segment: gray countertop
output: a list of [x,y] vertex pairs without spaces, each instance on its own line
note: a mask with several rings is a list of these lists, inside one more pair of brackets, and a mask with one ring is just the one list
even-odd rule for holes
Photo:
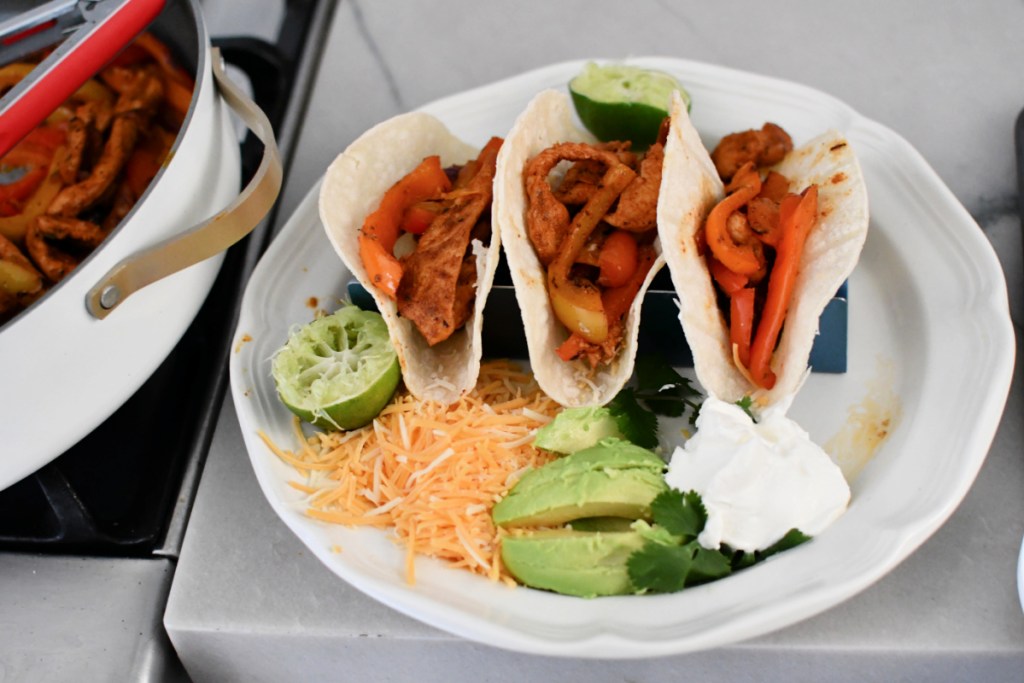
[[[713,680],[1024,680],[1024,620],[1014,578],[1024,525],[1024,378],[1018,367],[999,431],[973,488],[947,523],[900,566],[872,587],[827,612],[767,636],[694,655],[617,662],[526,656],[459,639],[406,617],[367,598],[328,571],[277,518],[258,489],[230,400],[223,407],[165,611],[165,627],[190,675],[197,680],[497,680],[536,675],[542,680],[661,680],[688,675]],[[704,61],[796,81],[829,93],[910,140],[978,222],[999,254],[1006,275],[1015,330],[1024,318],[1021,227],[1016,205],[1012,126],[1024,102],[1024,5],[1009,1],[978,3],[827,3],[569,2],[467,2],[341,3],[335,16],[278,215],[282,224],[337,153],[370,125],[438,98],[549,63],[577,58],[661,55]]]

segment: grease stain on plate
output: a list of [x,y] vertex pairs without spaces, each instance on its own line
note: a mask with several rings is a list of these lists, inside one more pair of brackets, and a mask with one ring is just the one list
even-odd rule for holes
[[875,374],[867,383],[867,393],[861,401],[848,407],[846,422],[824,445],[824,449],[838,465],[847,481],[852,482],[875,456],[882,445],[897,427],[902,415],[902,404],[894,389],[894,367],[892,359],[879,357]]

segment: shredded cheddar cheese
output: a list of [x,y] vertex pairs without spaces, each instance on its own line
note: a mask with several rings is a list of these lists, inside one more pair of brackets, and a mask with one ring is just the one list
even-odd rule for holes
[[405,546],[405,567],[408,583],[415,583],[415,556],[419,554],[439,558],[459,568],[513,584],[500,562],[498,532],[491,520],[491,508],[526,470],[546,463],[553,457],[532,447],[533,434],[559,411],[559,406],[539,390],[532,376],[506,360],[483,363],[476,388],[452,406],[419,401],[407,394],[398,395],[368,427],[348,432],[318,433],[306,438],[296,417],[295,428],[300,447],[292,451],[281,450],[263,434],[259,434],[277,456],[294,468],[302,481],[290,481],[290,485],[309,496],[306,514],[315,519],[338,524],[392,529],[397,541]]

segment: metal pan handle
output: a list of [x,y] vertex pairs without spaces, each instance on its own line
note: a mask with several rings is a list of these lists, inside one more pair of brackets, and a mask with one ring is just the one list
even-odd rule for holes
[[262,110],[231,82],[226,74],[220,49],[212,48],[212,71],[223,98],[264,146],[263,158],[250,182],[229,206],[210,219],[189,229],[185,232],[125,258],[111,269],[87,294],[86,303],[89,312],[98,319],[103,319],[129,296],[147,285],[222,252],[249,234],[266,215],[276,200],[282,186],[283,170],[272,126]]

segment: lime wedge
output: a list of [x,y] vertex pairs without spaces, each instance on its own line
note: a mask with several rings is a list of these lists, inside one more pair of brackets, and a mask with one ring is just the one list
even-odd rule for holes
[[578,116],[585,127],[601,141],[630,140],[635,148],[644,149],[656,140],[661,121],[669,114],[672,91],[679,91],[689,110],[691,98],[679,81],[667,73],[623,64],[612,63],[601,65],[589,62],[581,73],[570,81],[569,88]]
[[377,313],[364,311],[353,305],[347,305],[336,312],[293,330],[286,344],[273,356],[272,374],[281,400],[287,408],[304,420],[326,430],[349,430],[364,426],[373,420],[392,398],[400,379],[400,366],[383,318]]

